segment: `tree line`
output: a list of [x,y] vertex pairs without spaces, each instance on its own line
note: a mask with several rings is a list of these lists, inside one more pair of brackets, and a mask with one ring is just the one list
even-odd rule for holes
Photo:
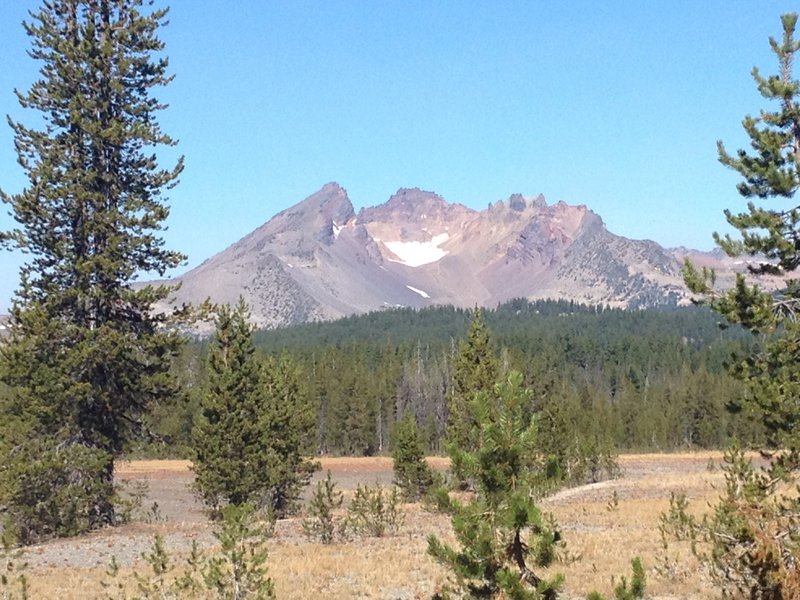
[[[575,444],[600,444],[616,450],[666,451],[691,448],[722,448],[732,439],[755,445],[764,438],[761,424],[744,413],[731,413],[727,408],[742,392],[741,384],[725,368],[747,353],[755,339],[742,329],[720,327],[719,319],[706,308],[690,307],[667,311],[631,311],[583,306],[568,302],[516,300],[483,312],[486,327],[491,331],[490,350],[497,358],[499,371],[519,370],[532,393],[530,410],[543,414],[543,425],[553,437]],[[302,373],[298,394],[313,413],[314,424],[306,452],[322,454],[370,455],[391,452],[394,428],[407,410],[417,419],[426,452],[444,454],[449,400],[453,390],[459,340],[467,334],[474,311],[448,307],[419,310],[402,309],[349,317],[343,320],[254,333],[255,352],[266,358],[290,360]],[[154,429],[165,443],[148,444],[139,451],[184,455],[198,400],[191,396],[184,404],[155,412]],[[208,340],[194,340],[183,350],[176,373],[192,390],[204,380]]]

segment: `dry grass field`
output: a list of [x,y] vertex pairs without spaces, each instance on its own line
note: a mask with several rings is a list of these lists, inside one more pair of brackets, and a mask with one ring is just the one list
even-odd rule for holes
[[[649,596],[660,599],[703,599],[717,597],[707,580],[698,575],[686,548],[673,545],[665,554],[658,531],[659,514],[667,509],[671,492],[685,493],[699,511],[718,494],[713,487],[722,483],[718,453],[693,453],[689,454],[626,455],[619,458],[623,474],[617,479],[559,492],[541,503],[560,523],[568,554],[581,559],[556,566],[567,577],[563,598],[580,598],[592,588],[610,594],[612,574],[629,574],[631,557],[641,556],[647,569]],[[405,505],[405,522],[397,537],[360,539],[328,546],[311,543],[302,535],[301,518],[280,521],[270,542],[269,570],[280,599],[348,599],[359,598],[404,599],[426,598],[446,580],[446,574],[426,556],[426,537],[430,532],[448,538],[449,524],[445,517],[425,511],[418,505]],[[202,548],[214,546],[210,527],[186,485],[192,480],[187,461],[136,461],[119,465],[118,476],[133,481],[146,481],[149,486],[140,522],[74,539],[53,541],[25,551],[33,598],[85,599],[109,597],[101,584],[112,555],[121,563],[123,577],[135,568],[144,573],[147,567],[140,558],[157,532],[163,535],[172,554],[179,558],[195,539]],[[321,478],[328,469],[347,496],[359,483],[389,485],[393,476],[391,458],[323,458]],[[431,459],[435,468],[446,469],[446,459]]]

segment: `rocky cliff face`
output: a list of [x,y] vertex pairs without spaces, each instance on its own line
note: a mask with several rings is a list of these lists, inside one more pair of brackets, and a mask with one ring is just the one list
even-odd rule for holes
[[251,306],[253,319],[259,327],[276,327],[398,306],[422,307],[435,304],[492,306],[515,297],[569,299],[584,303],[640,308],[683,302],[686,296],[680,273],[681,259],[691,251],[669,251],[650,241],[631,240],[609,233],[600,217],[584,206],[548,205],[543,197],[527,198],[517,194],[480,212],[448,201],[433,193],[415,189],[401,189],[384,204],[355,212],[344,188],[332,182],[298,204],[282,212],[238,242],[177,279],[182,284],[173,301],[198,303],[209,296],[214,302],[235,303],[241,294]]

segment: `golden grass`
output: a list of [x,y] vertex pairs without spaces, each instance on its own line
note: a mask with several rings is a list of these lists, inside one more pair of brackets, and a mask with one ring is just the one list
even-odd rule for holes
[[[664,599],[709,599],[717,596],[709,582],[696,574],[697,567],[684,544],[672,544],[668,552],[663,551],[658,530],[659,515],[668,508],[670,492],[686,493],[695,512],[705,510],[722,483],[720,470],[708,471],[706,463],[721,461],[720,453],[701,453],[658,455],[622,455],[623,478],[562,492],[542,502],[544,510],[551,511],[561,526],[568,552],[582,558],[570,564],[558,564],[555,569],[568,577],[563,598],[579,598],[594,588],[611,596],[613,575],[630,575],[630,559],[639,555],[647,568],[649,597]],[[292,600],[371,598],[426,598],[445,581],[447,574],[426,555],[426,537],[430,532],[450,539],[448,518],[423,511],[417,504],[404,507],[406,519],[400,534],[392,538],[366,539],[325,546],[308,542],[302,535],[299,519],[289,522],[270,543],[269,570],[280,598]],[[99,581],[103,578],[103,569],[63,569],[48,567],[31,572],[32,597],[71,600],[104,597]],[[335,474],[364,474],[367,484],[372,473],[391,468],[391,459],[382,456],[363,459],[324,457],[321,465]],[[120,473],[132,475],[162,472],[187,472],[187,461],[135,461],[118,465]],[[435,459],[433,467],[446,468],[446,459]],[[615,491],[619,502],[611,501]],[[655,567],[666,569],[660,575]]]
[[[314,458],[320,463],[322,472],[330,470],[334,473],[351,471],[355,472],[370,471],[383,472],[392,470],[393,461],[391,457],[382,456],[368,457],[329,457]],[[125,460],[116,462],[115,473],[120,476],[144,475],[156,472],[183,473],[190,474],[191,461],[187,460]],[[449,467],[449,458],[443,457],[428,457],[426,460],[431,467],[438,470],[443,470]]]
[[117,461],[115,465],[115,475],[125,477],[133,475],[144,475],[156,472],[183,473],[190,473],[191,462],[187,460],[134,460],[130,461]]

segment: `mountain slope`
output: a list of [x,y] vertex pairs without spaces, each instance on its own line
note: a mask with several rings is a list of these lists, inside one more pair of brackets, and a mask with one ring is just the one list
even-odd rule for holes
[[241,294],[251,306],[254,323],[261,327],[276,327],[398,306],[422,307],[437,304],[493,306],[515,297],[565,299],[586,303],[637,308],[679,303],[685,296],[680,273],[680,259],[689,251],[671,252],[650,241],[631,240],[609,233],[599,216],[583,206],[548,205],[542,196],[529,199],[517,194],[482,211],[447,202],[436,194],[416,189],[401,189],[382,205],[363,209],[356,215],[344,188],[331,182],[300,203],[280,213],[236,243],[175,280],[181,284],[174,301],[197,303],[207,298],[223,303],[235,303]]

